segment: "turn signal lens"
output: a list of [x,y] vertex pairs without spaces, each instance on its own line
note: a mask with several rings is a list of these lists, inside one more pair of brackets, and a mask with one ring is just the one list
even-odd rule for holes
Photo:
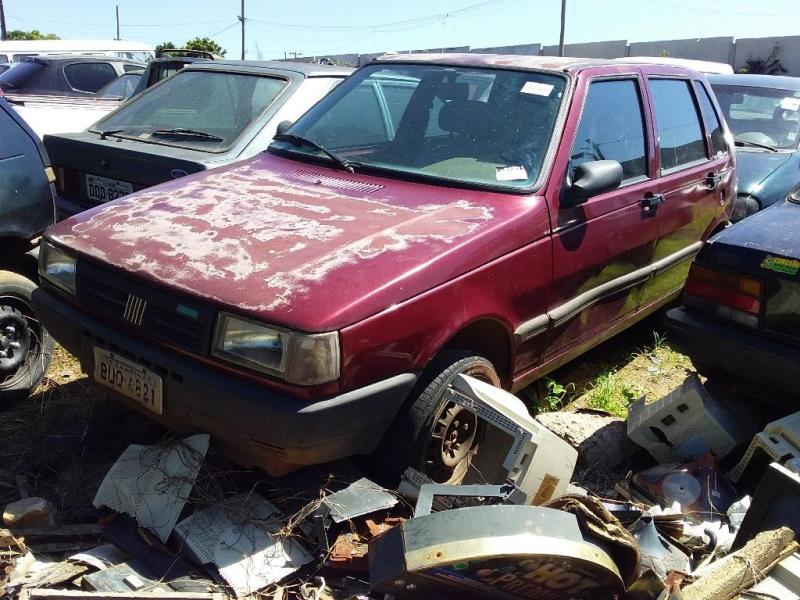
[[750,277],[720,272],[698,264],[693,264],[684,289],[684,303],[688,306],[752,328],[758,328],[764,285],[761,280]]

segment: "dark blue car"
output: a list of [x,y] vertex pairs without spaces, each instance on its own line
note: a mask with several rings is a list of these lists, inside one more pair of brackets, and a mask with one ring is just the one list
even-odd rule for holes
[[717,379],[728,379],[743,391],[756,392],[761,400],[779,403],[795,403],[800,395],[800,235],[800,191],[795,190],[788,198],[722,231],[707,242],[693,264],[684,289],[683,306],[667,313],[667,335],[673,345],[691,357],[699,372]]
[[732,220],[737,221],[785,198],[800,181],[800,151],[797,146],[800,141],[800,78],[765,75],[709,75],[708,78],[734,137],[737,148],[738,193]]

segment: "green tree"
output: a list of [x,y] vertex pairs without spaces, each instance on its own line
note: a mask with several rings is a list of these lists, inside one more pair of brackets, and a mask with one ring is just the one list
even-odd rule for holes
[[184,48],[195,50],[207,51],[221,56],[225,56],[226,52],[221,46],[211,39],[207,37],[200,38],[200,36],[187,41]]
[[176,47],[173,42],[168,41],[167,42],[163,42],[157,45],[156,45],[155,49],[156,53],[161,52],[159,51],[164,50],[175,49]]
[[44,34],[35,29],[30,31],[16,30],[11,30],[7,32],[7,40],[59,40],[60,38],[56,34],[50,33]]

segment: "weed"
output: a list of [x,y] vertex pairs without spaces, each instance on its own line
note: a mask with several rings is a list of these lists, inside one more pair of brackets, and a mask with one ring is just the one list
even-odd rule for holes
[[543,400],[544,406],[550,411],[557,411],[562,409],[565,403],[564,401],[567,395],[574,393],[575,387],[574,383],[569,383],[565,386],[550,378],[545,378],[545,384],[546,394]]
[[602,410],[616,416],[626,418],[628,406],[642,395],[640,390],[626,382],[618,372],[611,370],[601,374],[589,386],[586,405],[591,408]]

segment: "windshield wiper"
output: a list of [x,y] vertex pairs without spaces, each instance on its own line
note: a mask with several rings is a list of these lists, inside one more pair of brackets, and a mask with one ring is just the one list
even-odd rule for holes
[[285,141],[293,144],[299,146],[304,144],[312,147],[322,152],[348,172],[354,173],[354,167],[349,161],[328,149],[324,146],[310,139],[304,137],[298,134],[290,133],[277,133],[273,138],[278,141]]
[[765,144],[758,143],[746,140],[734,140],[736,146],[753,147],[764,149],[773,152],[778,152],[777,148],[769,145]]
[[107,136],[112,135],[114,135],[120,133],[124,131],[124,129],[110,129],[108,130],[104,130],[94,131],[94,132],[99,134],[101,140],[105,140]]
[[152,136],[160,137],[181,138],[192,139],[204,141],[212,141],[219,142],[224,141],[222,137],[202,131],[182,128],[176,128],[172,129],[159,129],[152,132]]

